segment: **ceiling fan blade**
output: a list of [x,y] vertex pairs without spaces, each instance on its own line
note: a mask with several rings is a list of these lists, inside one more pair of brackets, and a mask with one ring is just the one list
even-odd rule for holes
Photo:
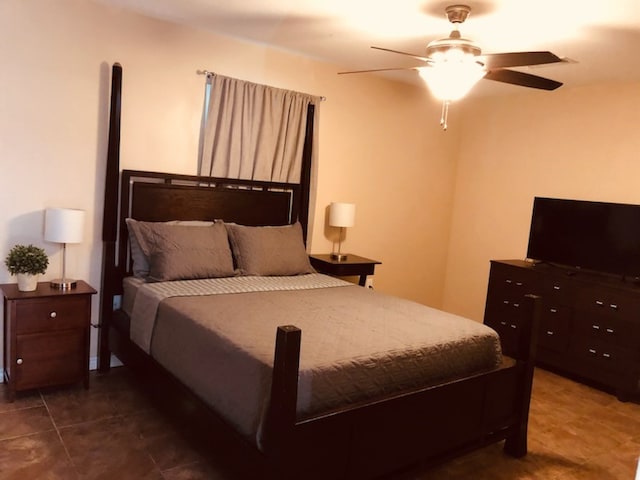
[[339,75],[346,74],[368,73],[377,72],[391,71],[412,70],[417,70],[417,68],[415,67],[403,67],[401,68],[397,67],[395,68],[389,68],[373,69],[353,71],[348,71],[338,72]]
[[371,46],[372,49],[374,49],[403,55],[412,57],[413,58],[426,62],[430,62],[430,59],[426,57],[410,53],[394,50],[381,47]]
[[546,90],[554,90],[563,85],[561,82],[530,74],[513,70],[503,69],[488,71],[484,78],[487,79],[510,84]]
[[535,65],[563,62],[563,59],[548,51],[532,51],[528,52],[517,52],[490,54],[481,55],[476,58],[483,63],[488,70],[500,68]]

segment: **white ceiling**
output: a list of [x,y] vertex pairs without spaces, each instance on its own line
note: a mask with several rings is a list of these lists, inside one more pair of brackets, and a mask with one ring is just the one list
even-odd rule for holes
[[[448,36],[451,29],[444,13],[445,7],[456,1],[423,0],[107,0],[98,0],[103,3],[136,11],[146,15],[209,30],[217,33],[268,45],[336,64],[336,71],[392,67],[409,67],[420,63],[405,56],[373,50],[369,46],[378,46],[422,55],[429,41]],[[463,37],[473,40],[487,53],[535,50],[549,50],[561,57],[567,57],[578,62],[525,68],[524,71],[563,82],[568,86],[614,81],[640,80],[640,0],[507,0],[473,1],[463,2],[473,8],[470,17],[460,28]],[[494,94],[514,92],[524,88],[483,80],[476,89],[481,94]],[[393,78],[409,82],[417,81],[416,72],[409,70],[394,74]]]

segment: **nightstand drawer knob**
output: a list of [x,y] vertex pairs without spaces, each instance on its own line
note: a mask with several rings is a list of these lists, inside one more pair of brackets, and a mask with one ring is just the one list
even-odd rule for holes
[[23,360],[22,358],[18,358],[16,362],[18,365],[22,365],[23,364]]
[[55,318],[57,317],[57,313],[55,311],[51,311],[53,312],[50,312],[50,318]]

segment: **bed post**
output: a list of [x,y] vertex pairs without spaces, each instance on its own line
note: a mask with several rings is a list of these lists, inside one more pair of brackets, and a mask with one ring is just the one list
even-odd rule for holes
[[516,402],[517,415],[518,421],[513,427],[513,432],[505,440],[504,451],[509,455],[515,457],[521,457],[527,454],[527,442],[528,420],[537,345],[537,341],[541,312],[541,297],[529,293],[524,299],[523,304],[527,313],[524,317],[525,321],[517,343],[517,365],[521,372],[519,380],[518,395]]
[[110,352],[108,342],[110,322],[113,311],[113,299],[116,292],[116,252],[118,200],[119,166],[120,134],[121,106],[122,76],[122,66],[116,62],[112,68],[112,78],[107,160],[105,182],[103,224],[102,229],[103,253],[100,308],[100,327],[98,339],[98,371],[103,372],[108,371],[110,366]]
[[277,327],[277,331],[272,380],[271,393],[265,428],[266,446],[270,459],[274,462],[281,475],[287,476],[288,467],[286,463],[287,455],[290,451],[292,436],[296,421],[297,394],[301,338],[301,329],[290,325]]

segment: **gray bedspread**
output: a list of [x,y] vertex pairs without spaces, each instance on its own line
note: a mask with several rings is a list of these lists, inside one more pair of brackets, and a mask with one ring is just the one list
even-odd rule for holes
[[501,362],[500,340],[493,330],[479,323],[415,303],[356,286],[346,286],[296,291],[275,291],[169,298],[160,303],[151,344],[151,353],[157,361],[179,378],[245,436],[259,446],[259,433],[269,392],[277,326],[290,324],[302,328],[302,339],[298,402],[299,416],[315,413],[415,386],[434,384],[494,368]]

